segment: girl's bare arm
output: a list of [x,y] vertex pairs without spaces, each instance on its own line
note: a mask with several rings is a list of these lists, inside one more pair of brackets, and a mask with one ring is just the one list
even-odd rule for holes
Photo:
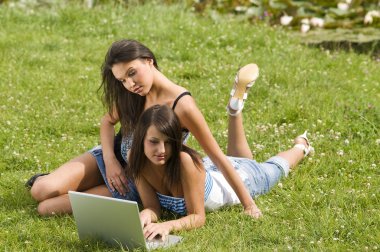
[[200,145],[213,162],[220,170],[239,198],[245,210],[245,212],[253,217],[260,217],[257,213],[258,208],[243,183],[241,179],[219,146],[212,134],[202,114],[196,105],[192,97],[186,96],[179,100],[176,108],[176,112],[183,126],[187,128],[194,136],[196,138]]
[[[145,238],[152,239],[158,235],[159,235],[164,239],[170,232],[175,231],[194,229],[203,226],[205,223],[204,195],[205,185],[205,172],[203,168],[197,168],[189,155],[183,152],[181,154],[181,183],[184,194],[185,202],[186,202],[187,216],[174,220],[158,223],[151,223],[145,226],[144,231]],[[142,197],[146,197],[147,195]]]
[[128,183],[123,169],[116,157],[114,151],[114,141],[115,131],[114,126],[119,120],[116,111],[114,117],[107,113],[103,116],[101,120],[100,133],[100,138],[102,147],[103,157],[105,163],[108,183],[112,190],[117,190],[120,194],[125,195],[128,187]]
[[160,216],[161,210],[161,208],[156,192],[150,184],[146,180],[142,175],[138,180],[135,181],[138,192],[144,208],[145,209],[140,212],[140,217],[143,227],[153,222],[157,222]]

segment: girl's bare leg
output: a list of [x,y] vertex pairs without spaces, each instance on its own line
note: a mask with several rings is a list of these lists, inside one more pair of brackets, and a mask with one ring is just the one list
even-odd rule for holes
[[[87,191],[100,185],[104,184],[104,181],[97,166],[96,159],[89,153],[85,153],[80,156],[64,164],[50,174],[38,178],[33,185],[31,189],[31,194],[34,199],[40,203],[39,209],[44,209],[44,201],[55,199],[54,204],[51,204],[57,206],[62,205],[62,209],[54,208],[56,213],[67,212],[67,204],[64,202],[66,197],[59,197],[67,194],[69,190],[76,191]],[[59,203],[62,198],[63,202]],[[40,213],[45,213],[45,210]]]
[[240,113],[234,116],[229,115],[228,134],[227,156],[242,157],[252,159],[253,159],[252,153],[249,147],[246,137],[243,124],[243,120],[242,113]]
[[[294,147],[286,151],[278,153],[277,156],[279,156],[287,160],[289,164],[291,169],[294,169],[297,164],[304,158],[304,151],[296,147]],[[306,147],[310,146],[309,145],[306,140],[300,137],[298,137],[294,140],[295,144],[301,144],[305,146]]]
[[[70,203],[69,196],[67,193],[59,196],[48,199],[45,200],[39,203],[37,210],[40,215],[45,216],[49,216],[57,214],[71,214],[72,212],[71,204]],[[105,184],[103,185],[96,186],[88,190],[84,191],[86,193],[100,195],[108,197],[112,197],[112,195]]]
[[246,65],[239,70],[235,78],[235,82],[233,88],[231,92],[231,96],[227,106],[227,111],[229,115],[228,138],[227,155],[231,156],[248,158],[251,159],[253,158],[251,151],[247,142],[243,124],[243,120],[241,112],[244,106],[244,103],[247,97],[247,93],[250,87],[252,87],[255,81],[259,75],[259,70],[257,64],[250,64]]

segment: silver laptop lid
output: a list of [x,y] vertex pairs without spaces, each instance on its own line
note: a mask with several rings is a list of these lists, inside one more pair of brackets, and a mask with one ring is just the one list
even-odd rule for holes
[[108,243],[130,249],[139,248],[145,248],[150,249],[170,246],[181,241],[181,237],[171,235],[163,242],[155,241],[146,243],[141,225],[138,206],[136,202],[78,192],[69,191],[69,196],[80,239],[97,238],[105,241]]

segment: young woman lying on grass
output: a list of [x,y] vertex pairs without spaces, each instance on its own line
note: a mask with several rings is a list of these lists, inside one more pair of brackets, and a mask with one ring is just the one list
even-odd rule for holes
[[[159,70],[156,58],[149,48],[137,41],[133,40],[123,39],[112,44],[107,53],[102,68],[102,87],[104,91],[104,100],[108,110],[101,120],[100,133],[101,145],[67,162],[49,174],[36,174],[27,181],[26,185],[31,188],[31,195],[38,203],[38,214],[45,215],[71,213],[72,211],[68,195],[69,190],[89,193],[136,201],[140,200],[133,183],[127,180],[124,169],[128,153],[134,138],[134,131],[138,119],[143,111],[152,106],[157,104],[170,106],[178,117],[180,122],[184,141],[191,132],[204,151],[218,167],[238,196],[244,207],[244,212],[253,217],[259,217],[257,207],[249,194],[240,178],[222,151],[213,136],[202,114],[190,94],[185,88],[174,83]],[[258,76],[258,69],[256,65],[250,63],[239,71],[239,83],[252,84]],[[242,106],[245,92],[236,91],[234,97],[237,105]],[[121,132],[115,137],[115,126],[119,121],[121,125]]]
[[[134,141],[129,155],[130,176],[134,179],[144,207],[140,214],[140,218],[143,225],[145,238],[151,239],[157,235],[161,235],[163,240],[172,231],[202,227],[205,222],[205,210],[212,211],[226,205],[240,204],[240,201],[221,173],[208,157],[201,159],[198,153],[182,143],[181,126],[176,114],[167,106],[156,105],[146,110],[140,118],[136,128]],[[286,151],[279,153],[265,162],[259,163],[252,159],[252,155],[246,140],[242,121],[241,108],[238,110],[234,109],[234,98],[232,97],[227,108],[229,114],[228,149],[227,153],[229,160],[234,167],[252,197],[266,193],[279,181],[282,176],[287,176],[289,170],[295,167],[312,149],[305,133],[295,138],[295,143],[294,147]],[[161,208],[165,208],[185,217],[160,223],[156,223],[160,216]]]

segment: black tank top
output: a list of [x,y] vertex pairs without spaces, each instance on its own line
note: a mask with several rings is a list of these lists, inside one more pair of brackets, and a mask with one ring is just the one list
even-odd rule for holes
[[187,95],[191,96],[191,93],[187,91],[186,91],[182,93],[175,99],[175,100],[172,107],[172,110],[175,110],[175,108],[178,102],[183,96]]
[[[186,91],[182,93],[175,99],[175,100],[172,107],[173,112],[179,100],[180,99],[184,96],[187,95],[191,96],[191,93],[187,91]],[[189,133],[189,130],[185,128],[183,128],[182,131],[183,136],[183,140],[186,141],[188,137]]]

